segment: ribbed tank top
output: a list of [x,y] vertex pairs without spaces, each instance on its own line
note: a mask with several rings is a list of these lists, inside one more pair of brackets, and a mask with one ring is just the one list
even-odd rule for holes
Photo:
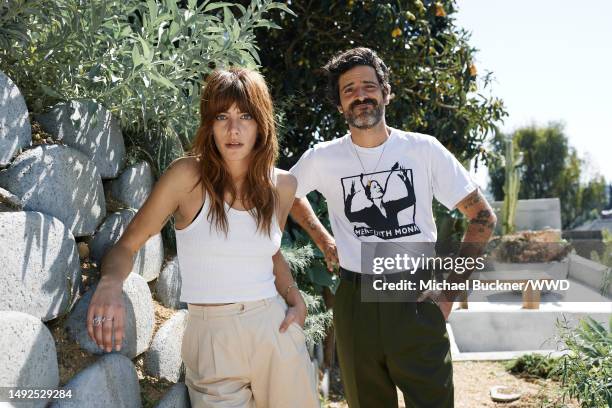
[[200,212],[189,226],[180,230],[175,229],[177,250],[181,280],[181,291],[180,300],[187,303],[231,303],[269,298],[278,295],[276,291],[272,257],[280,248],[282,234],[275,214],[272,220],[270,237],[266,232],[257,231],[256,219],[247,211],[236,210],[225,203],[226,214],[228,221],[228,231],[227,236],[208,221],[209,201],[207,197]]

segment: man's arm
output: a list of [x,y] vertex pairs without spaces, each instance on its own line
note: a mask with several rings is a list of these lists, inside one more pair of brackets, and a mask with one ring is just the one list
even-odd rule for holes
[[[458,203],[457,208],[468,220],[468,227],[464,235],[458,256],[465,257],[475,258],[482,255],[495,227],[497,220],[493,210],[478,188]],[[460,274],[453,272],[449,275],[447,282],[465,282],[469,277],[472,271],[467,269],[464,273]],[[456,298],[460,291],[448,291],[444,293],[447,300],[451,302]]]
[[322,224],[316,216],[311,206],[306,197],[301,198],[296,198],[291,209],[290,214],[292,218],[311,238],[324,255],[328,270],[333,273],[334,264],[338,265],[338,259],[335,240]]
[[[491,207],[480,191],[476,189],[457,204],[456,208],[469,220],[467,229],[464,235],[458,256],[476,258],[482,254],[493,232],[496,222],[496,217]],[[419,299],[421,301],[428,297],[435,297],[445,319],[448,319],[454,301],[461,291],[451,291],[449,290],[435,295],[429,291],[423,293]],[[472,271],[468,270],[461,274],[452,271],[446,280],[447,283],[463,283],[468,279]]]

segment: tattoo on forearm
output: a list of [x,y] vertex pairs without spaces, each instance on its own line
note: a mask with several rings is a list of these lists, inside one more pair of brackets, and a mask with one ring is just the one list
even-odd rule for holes
[[478,191],[475,191],[475,192],[471,194],[466,198],[466,202],[464,204],[464,208],[467,209],[480,202],[481,202],[481,197]]
[[480,210],[477,216],[469,221],[470,224],[479,225],[479,232],[484,233],[486,229],[493,230],[495,226],[495,223],[491,221],[491,212],[488,210]]
[[317,225],[317,219],[310,217],[308,217],[305,219],[305,223],[307,227],[311,230],[312,230],[316,229]]

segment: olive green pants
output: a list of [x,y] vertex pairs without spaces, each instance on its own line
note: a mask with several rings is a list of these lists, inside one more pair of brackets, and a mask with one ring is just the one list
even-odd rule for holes
[[350,408],[378,408],[397,407],[397,387],[403,392],[407,408],[446,408],[454,406],[454,396],[450,347],[444,319],[439,307],[431,302],[362,302],[359,283],[342,280],[336,294],[334,306],[334,322],[337,340],[337,349],[345,395]]

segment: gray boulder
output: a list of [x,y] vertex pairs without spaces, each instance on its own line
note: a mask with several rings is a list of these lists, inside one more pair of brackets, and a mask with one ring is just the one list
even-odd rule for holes
[[31,144],[32,137],[28,111],[25,101],[19,90],[12,80],[5,75],[4,73],[0,72],[0,167],[8,165],[10,161],[18,152],[22,148]]
[[175,257],[166,264],[159,275],[155,290],[155,298],[166,307],[176,309],[186,309],[188,304],[180,301],[181,285],[182,284],[179,263],[177,257]]
[[168,390],[164,396],[158,403],[155,408],[191,408],[189,396],[188,389],[184,383],[177,383]]
[[154,183],[154,179],[151,167],[147,162],[141,162],[127,167],[117,179],[109,182],[108,186],[108,190],[111,197],[128,207],[138,209],[142,206],[152,191]]
[[61,390],[71,391],[72,397],[55,401],[49,406],[55,408],[80,408],[84,407],[91,408],[142,408],[137,371],[131,360],[117,353],[111,353],[100,358],[94,363],[75,375]]
[[[152,339],[154,324],[154,306],[149,288],[145,280],[137,274],[131,273],[123,284],[123,298],[125,310],[124,331],[124,337],[120,353],[132,359],[147,350]],[[70,336],[86,351],[93,354],[104,354],[104,350],[100,349],[90,338],[87,332],[86,321],[88,307],[97,285],[93,285],[91,289],[86,292],[76,305],[66,321],[65,326]]]
[[23,210],[23,203],[21,199],[7,190],[0,188],[0,212],[5,211],[19,211]]
[[[0,347],[3,351],[0,355],[0,386],[6,387],[55,389],[59,384],[59,373],[56,349],[54,339],[45,325],[37,318],[26,313],[11,311],[0,311]],[[19,407],[45,407],[47,402],[43,400],[31,400],[31,401],[18,404]]]
[[150,375],[157,378],[165,379],[171,382],[178,382],[181,375],[182,360],[181,355],[181,346],[184,332],[187,321],[187,310],[182,310],[177,312],[159,328],[152,342],[150,347],[145,354],[144,365],[145,372]]
[[100,176],[94,164],[81,153],[67,146],[55,145],[47,145],[30,149],[18,156],[9,168],[0,172],[0,186],[21,197],[25,210],[38,211],[54,216],[63,222],[71,231],[74,236],[84,236],[92,234],[106,213],[103,188]]
[[[135,215],[137,211],[133,209],[123,209],[109,215],[101,225],[93,237],[90,243],[90,259],[100,262],[105,254],[119,239]],[[146,281],[151,281],[159,276],[160,271],[164,256],[164,250],[161,235],[158,233],[147,240],[135,256],[132,272],[136,273],[144,277]]]
[[86,100],[78,101],[57,104],[51,111],[36,117],[45,131],[64,143],[84,153],[88,158],[94,162],[102,178],[115,178],[125,163],[125,146],[119,123],[108,110],[95,102]]
[[79,259],[74,238],[68,229],[56,218],[37,212],[2,212],[0,216],[0,294],[0,310],[11,310],[25,312],[45,321],[53,319],[67,312],[73,305],[76,299],[81,281],[81,275]]

